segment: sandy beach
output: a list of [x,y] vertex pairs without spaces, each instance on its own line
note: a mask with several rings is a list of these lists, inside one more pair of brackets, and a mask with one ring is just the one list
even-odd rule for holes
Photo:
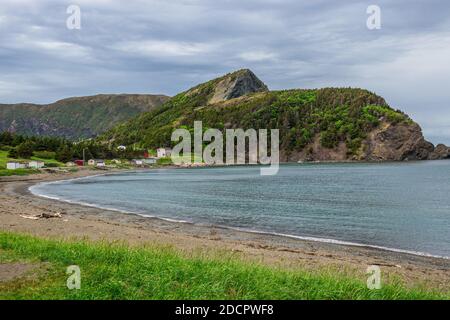
[[[302,267],[312,270],[327,269],[355,275],[364,279],[366,270],[369,265],[379,265],[382,272],[382,281],[390,281],[394,278],[402,280],[409,286],[419,285],[445,291],[450,290],[450,260],[388,251],[365,247],[359,247],[300,240],[286,237],[237,231],[217,226],[209,226],[172,222],[113,211],[67,203],[36,196],[30,193],[29,187],[39,182],[61,180],[100,174],[104,171],[88,170],[81,170],[73,173],[44,173],[28,176],[0,177],[0,229],[4,231],[19,232],[47,238],[79,239],[84,238],[91,240],[123,241],[132,245],[153,244],[171,246],[188,253],[199,252],[206,254],[215,254],[220,251],[235,255],[243,259],[290,268]],[[29,217],[41,215],[52,215],[61,213],[61,217],[33,219]]]

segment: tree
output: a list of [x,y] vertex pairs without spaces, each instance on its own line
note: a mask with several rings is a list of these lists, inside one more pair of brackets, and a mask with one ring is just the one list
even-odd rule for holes
[[8,131],[4,131],[0,136],[0,144],[6,145],[10,146],[13,140],[13,135]]
[[34,147],[32,142],[28,141],[21,143],[16,149],[18,157],[25,158],[29,158],[32,156],[33,156]]
[[17,152],[16,148],[11,148],[8,153],[8,157],[11,158],[17,158],[19,157]]
[[56,154],[56,159],[61,162],[66,162],[71,161],[73,157],[73,153],[71,149],[66,145],[65,146],[58,150]]

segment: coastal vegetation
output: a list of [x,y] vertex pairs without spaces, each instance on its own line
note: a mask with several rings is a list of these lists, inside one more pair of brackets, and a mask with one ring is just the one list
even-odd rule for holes
[[[450,297],[448,293],[428,291],[420,287],[407,288],[399,281],[383,284],[380,290],[369,290],[363,278],[324,270],[308,271],[301,269],[287,269],[248,262],[234,255],[219,252],[215,254],[197,253],[182,253],[172,248],[152,245],[133,247],[120,243],[51,240],[5,232],[0,235],[0,264],[19,263],[34,266],[30,274],[4,282],[0,282],[0,299],[264,299],[446,299]],[[65,269],[73,264],[80,268],[81,282],[80,289],[69,290],[66,285],[68,276]]]
[[24,103],[9,105],[0,103],[0,131],[9,130],[24,135],[35,135],[64,137],[75,141],[94,137],[115,125],[131,118],[142,112],[151,110],[155,107],[160,105],[169,98],[163,95],[129,94],[122,94],[114,95],[102,94],[102,95],[68,98],[50,104],[42,105]]
[[136,157],[142,157],[143,150],[118,150],[107,145],[101,144],[91,140],[86,140],[79,142],[73,142],[64,138],[40,136],[26,136],[6,131],[0,134],[0,176],[5,175],[22,175],[39,172],[38,170],[28,169],[5,170],[7,161],[17,161],[21,162],[33,160],[44,162],[46,167],[55,167],[62,166],[67,162],[76,159],[83,159],[83,150],[86,160],[93,158],[110,159],[116,158],[129,159]]
[[413,125],[413,121],[401,111],[390,108],[383,98],[367,90],[351,88],[297,89],[293,90],[271,91],[259,88],[256,92],[249,92],[236,98],[217,100],[217,92],[222,90],[224,83],[231,83],[235,77],[248,77],[253,74],[247,70],[241,70],[234,73],[209,81],[177,95],[152,111],[143,113],[132,119],[108,131],[100,137],[98,141],[111,141],[115,144],[136,144],[142,147],[153,148],[163,145],[171,145],[171,133],[178,128],[193,130],[193,121],[202,121],[204,130],[215,128],[222,130],[230,128],[280,129],[280,150],[285,154],[301,152],[309,148],[317,141],[323,148],[330,149],[336,148],[341,142],[347,146],[349,158],[361,152],[363,143],[370,133],[382,123]]

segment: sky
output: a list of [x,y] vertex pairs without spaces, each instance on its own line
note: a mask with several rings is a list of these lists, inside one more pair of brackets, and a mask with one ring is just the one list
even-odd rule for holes
[[[121,0],[0,0],[0,103],[49,103],[66,97],[91,95],[101,93],[146,93],[174,95],[197,84],[238,69],[249,68],[272,89],[336,87],[362,87],[383,96],[393,108],[403,110],[422,126],[426,138],[434,143],[450,143],[450,4],[449,0],[343,1],[307,0]],[[371,14],[366,11],[371,4],[380,7],[380,29],[369,29],[366,23]],[[72,12],[66,13],[71,4],[80,8],[80,29],[67,27],[67,20],[73,22]]]

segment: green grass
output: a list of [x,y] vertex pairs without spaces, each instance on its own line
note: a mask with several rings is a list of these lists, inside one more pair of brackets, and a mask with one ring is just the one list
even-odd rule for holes
[[31,161],[29,160],[43,161],[46,165],[49,164],[55,164],[58,166],[62,166],[63,164],[54,159],[41,158],[39,157],[34,156],[29,159],[13,159],[8,157],[8,151],[2,150],[0,150],[0,176],[10,176],[17,175],[22,176],[37,173],[39,173],[39,170],[33,169],[23,169],[7,170],[6,167],[6,163],[9,161]]
[[6,168],[6,163],[9,161],[7,155],[8,155],[8,151],[0,150],[0,169],[2,169]]
[[[48,271],[32,278],[0,283],[0,299],[449,299],[448,295],[423,291],[419,289],[406,289],[399,284],[384,285],[380,290],[368,290],[364,281],[331,272],[309,272],[302,270],[287,270],[243,261],[223,253],[215,255],[200,253],[187,255],[167,247],[129,247],[123,244],[56,241],[9,233],[0,233],[0,263],[15,261],[26,261],[36,263],[45,262]],[[66,286],[67,276],[65,272],[68,265],[79,265],[81,272],[81,290],[69,290]]]
[[16,175],[21,176],[26,176],[26,175],[39,173],[41,172],[37,169],[18,169],[12,170],[4,169],[0,169],[0,176],[12,176]]

